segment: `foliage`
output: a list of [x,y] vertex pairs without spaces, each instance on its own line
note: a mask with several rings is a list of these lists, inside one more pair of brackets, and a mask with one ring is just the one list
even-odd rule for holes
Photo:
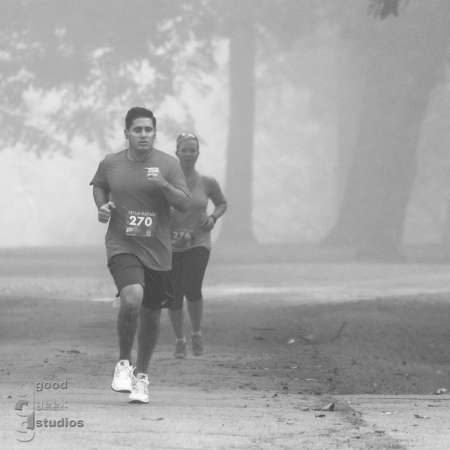
[[[114,117],[123,113],[124,105],[141,104],[144,99],[151,99],[149,103],[156,106],[171,92],[176,73],[178,58],[193,39],[191,26],[201,27],[194,21],[192,6],[187,2],[158,0],[144,1],[99,0],[94,2],[86,0],[75,2],[56,0],[5,0],[0,6],[0,45],[3,50],[0,54],[0,91],[2,95],[0,105],[1,122],[4,127],[3,144],[12,145],[18,141],[24,142],[31,149],[69,148],[67,144],[80,130],[86,139],[107,145],[107,132]],[[59,107],[49,112],[46,131],[34,126],[27,118],[28,111],[26,94],[31,92],[44,96],[50,92],[57,93],[60,99]],[[191,64],[190,68],[205,70],[211,62],[212,46],[202,45],[202,65]]]
[[[9,147],[20,141],[30,150],[41,151],[56,149],[70,152],[70,141],[79,134],[107,149],[111,126],[129,105],[146,103],[155,108],[175,90],[175,80],[188,74],[208,72],[214,65],[214,43],[221,39],[226,39],[241,25],[255,27],[258,42],[257,51],[260,61],[270,61],[274,55],[286,53],[295,42],[309,33],[323,20],[339,9],[333,0],[243,0],[97,0],[93,2],[89,0],[2,0],[0,7],[0,120],[3,126],[2,144]],[[37,125],[30,115],[29,97],[44,102],[49,93],[59,98],[57,104],[48,109],[45,126]],[[393,10],[384,5],[383,14]]]
[[369,14],[373,16],[382,20],[386,18],[390,15],[399,16],[399,8],[403,0],[369,0],[369,4],[368,8]]

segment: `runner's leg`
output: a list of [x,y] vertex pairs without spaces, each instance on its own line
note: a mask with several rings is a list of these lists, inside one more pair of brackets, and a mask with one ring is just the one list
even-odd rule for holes
[[176,339],[183,339],[184,337],[184,318],[183,309],[178,309],[174,310],[170,309],[169,311],[169,315],[172,325]]
[[188,314],[189,314],[193,334],[198,334],[201,332],[201,328],[203,312],[203,302],[202,287],[204,276],[208,262],[210,253],[209,250],[203,247],[195,247],[186,252],[185,266],[186,270],[183,272],[182,283],[186,294]]
[[144,306],[140,308],[139,320],[138,343],[137,354],[136,373],[147,373],[149,364],[157,342],[159,334],[160,326],[161,309],[151,309]]
[[157,271],[147,268],[145,270],[145,284],[142,305],[140,309],[139,320],[138,339],[136,369],[136,375],[143,374],[148,375],[148,367],[158,339],[160,328],[161,308],[167,305],[168,300],[173,297],[173,290],[169,271]]
[[195,301],[187,301],[187,307],[192,329],[192,333],[197,334],[201,332],[201,328],[203,312],[203,299],[199,299]]
[[175,301],[173,307],[169,309],[169,315],[175,335],[177,340],[184,340],[184,325],[183,302],[184,293],[181,280],[183,269],[183,253],[173,253],[171,276]]
[[192,351],[195,356],[201,356],[204,352],[203,340],[201,334],[201,330],[203,311],[203,306],[202,285],[204,276],[209,258],[209,250],[203,247],[195,247],[187,252],[185,264],[186,269],[183,274],[182,282],[186,295],[188,312],[190,317],[192,332],[191,336],[192,346]]
[[128,360],[131,365],[131,353],[135,335],[137,329],[138,317],[143,295],[143,287],[139,284],[133,284],[124,287],[120,293],[121,302],[117,322],[117,328],[119,340],[119,344],[120,360]]

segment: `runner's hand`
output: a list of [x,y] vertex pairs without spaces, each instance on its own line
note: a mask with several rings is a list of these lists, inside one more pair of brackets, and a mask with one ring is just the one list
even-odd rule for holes
[[159,187],[163,187],[167,185],[168,185],[168,183],[164,177],[162,176],[160,172],[154,172],[156,173],[147,174],[147,179],[151,184],[156,186]]
[[112,211],[116,207],[114,203],[115,202],[110,201],[102,205],[98,210],[98,218],[99,222],[103,223],[107,223],[110,219]]
[[213,217],[209,216],[205,216],[201,221],[200,223],[200,227],[205,231],[209,231],[212,230],[215,224],[215,221]]

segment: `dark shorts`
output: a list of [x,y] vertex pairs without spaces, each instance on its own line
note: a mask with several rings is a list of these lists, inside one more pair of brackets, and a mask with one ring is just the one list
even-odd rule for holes
[[112,256],[108,262],[108,267],[118,290],[119,295],[122,289],[126,286],[134,284],[140,284],[144,288],[142,305],[150,309],[159,309],[169,307],[174,302],[173,289],[171,278],[170,271],[158,271],[145,267],[139,259],[132,254],[123,253]]
[[174,302],[169,309],[177,310],[183,308],[183,299],[185,296],[188,301],[197,301],[202,299],[202,284],[209,258],[210,252],[206,247],[194,247],[184,252],[172,252],[172,269],[171,273],[174,292]]

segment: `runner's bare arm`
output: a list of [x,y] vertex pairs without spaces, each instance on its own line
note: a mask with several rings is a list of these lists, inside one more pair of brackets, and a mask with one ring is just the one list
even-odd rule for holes
[[187,210],[189,205],[190,199],[190,195],[180,188],[170,183],[167,179],[163,177],[159,171],[155,171],[147,174],[147,180],[152,184],[158,187],[161,191],[171,206],[180,211],[183,212]]
[[201,222],[201,227],[207,231],[210,231],[214,226],[218,218],[219,218],[226,212],[227,208],[227,202],[225,197],[218,183],[214,178],[210,177],[204,177],[204,181],[207,187],[207,191],[208,197],[214,205],[214,211],[210,215],[205,217]]
[[189,205],[190,199],[190,195],[166,181],[166,182],[161,185],[161,190],[164,195],[171,206],[180,211],[183,212],[187,210]]
[[109,192],[103,188],[93,185],[93,193],[94,201],[97,207],[98,211],[98,220],[103,223],[105,223],[109,221],[111,215],[111,211],[116,207],[113,202],[109,200],[110,196]]
[[214,210],[211,214],[216,220],[220,217],[226,212],[227,208],[227,204],[226,200],[216,204],[213,200],[214,207],[215,206]]
[[106,190],[98,186],[93,185],[93,193],[94,201],[98,209],[109,201],[109,192]]

